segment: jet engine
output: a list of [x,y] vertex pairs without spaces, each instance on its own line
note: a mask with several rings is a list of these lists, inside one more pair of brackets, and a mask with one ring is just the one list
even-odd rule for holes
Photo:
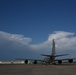
[[33,60],[35,61],[32,63],[37,64],[37,60]]
[[71,63],[73,62],[73,59],[69,59],[68,62]]
[[25,64],[28,64],[28,60],[25,60]]
[[61,64],[62,62],[62,60],[58,60],[58,63]]

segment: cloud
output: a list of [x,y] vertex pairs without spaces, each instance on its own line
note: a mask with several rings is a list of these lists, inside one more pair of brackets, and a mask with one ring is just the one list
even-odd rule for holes
[[48,39],[49,41],[53,39],[57,39],[57,40],[67,37],[73,36],[74,34],[74,33],[62,31],[55,31],[51,34],[49,34],[49,38]]
[[25,35],[17,34],[13,34],[1,31],[0,32],[0,59],[9,59],[18,57],[31,58],[29,57],[34,58],[36,57],[37,58],[39,57],[41,53],[51,54],[52,40],[55,39],[56,45],[56,51],[60,53],[60,51],[63,55],[63,51],[65,53],[69,53],[73,56],[75,56],[76,50],[76,38],[75,33],[62,31],[54,31],[53,33],[49,34],[48,39],[43,42],[39,44],[34,45],[36,44],[30,44],[32,41],[32,39],[28,37],[23,36]]
[[31,38],[25,37],[23,35],[17,34],[13,34],[5,32],[0,31],[0,40],[2,40],[2,42],[7,43],[3,40],[12,41],[10,42],[15,42],[23,44],[25,44],[25,45],[30,43],[32,40]]
[[76,49],[76,36],[74,36],[75,34],[70,32],[60,31],[55,31],[51,34],[49,34],[49,36],[47,40],[42,43],[38,45],[31,45],[32,47],[39,50],[40,49],[45,49],[43,50],[48,49],[48,50],[51,49],[52,41],[54,39],[55,39],[56,45],[56,49],[61,50],[65,49],[64,50],[72,49],[72,50]]
[[68,50],[73,49],[73,50],[76,49],[76,38],[75,33],[68,32],[62,31],[55,31],[54,33],[49,35],[48,41],[50,41],[54,38],[56,42],[56,48],[60,50],[62,49],[63,51],[63,49],[67,50],[70,49]]

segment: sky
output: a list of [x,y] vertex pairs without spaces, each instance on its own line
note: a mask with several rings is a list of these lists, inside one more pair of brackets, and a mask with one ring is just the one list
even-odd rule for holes
[[42,53],[47,54],[51,54],[51,51],[52,39],[55,39],[56,45],[56,54],[62,54],[67,53],[71,54],[67,57],[76,57],[76,1],[74,0],[0,0],[0,60],[13,60],[18,57],[23,58],[29,58],[42,59],[41,55]]

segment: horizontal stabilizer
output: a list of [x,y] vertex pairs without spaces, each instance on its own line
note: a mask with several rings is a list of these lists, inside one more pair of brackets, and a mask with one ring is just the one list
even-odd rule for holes
[[70,54],[63,54],[59,55],[55,55],[55,57],[57,57],[69,55]]
[[41,54],[43,56],[51,57],[51,55]]
[[[62,54],[61,55],[57,55],[53,56],[56,57],[65,56],[69,54]],[[43,56],[45,56],[50,57],[54,55],[51,55],[41,54]]]

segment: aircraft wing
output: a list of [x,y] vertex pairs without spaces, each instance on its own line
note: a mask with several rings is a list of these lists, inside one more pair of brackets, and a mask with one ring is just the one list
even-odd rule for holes
[[67,59],[57,59],[54,61],[58,61],[59,65],[60,64],[63,62],[61,61],[68,60],[69,63],[72,63],[74,59],[76,59],[76,58],[65,58]]
[[20,58],[14,58],[17,60],[25,60],[36,61],[42,61],[43,62],[45,60],[36,59],[32,59]]
[[65,60],[71,60],[76,59],[76,58],[67,58],[65,59],[57,59],[54,61]]

